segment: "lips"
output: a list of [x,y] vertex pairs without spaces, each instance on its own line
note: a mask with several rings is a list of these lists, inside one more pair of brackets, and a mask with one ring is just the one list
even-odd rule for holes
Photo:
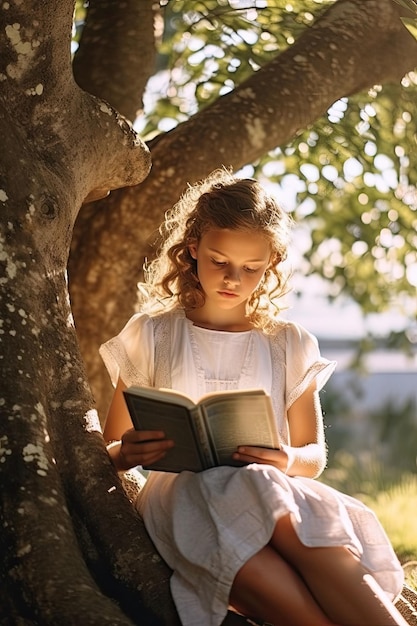
[[230,298],[234,298],[238,297],[238,294],[236,292],[222,291],[218,291],[218,294],[223,297]]

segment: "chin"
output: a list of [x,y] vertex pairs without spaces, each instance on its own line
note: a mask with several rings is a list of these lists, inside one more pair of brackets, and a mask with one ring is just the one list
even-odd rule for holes
[[225,309],[230,310],[228,309],[233,309],[242,305],[242,301],[241,300],[229,299],[231,300],[225,299],[220,299],[217,303],[217,304],[221,309]]

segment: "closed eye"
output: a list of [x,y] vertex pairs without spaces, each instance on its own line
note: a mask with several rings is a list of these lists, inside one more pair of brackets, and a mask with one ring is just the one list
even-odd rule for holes
[[217,259],[211,258],[211,261],[215,266],[222,267],[226,265],[226,262],[215,260]]
[[246,271],[248,273],[254,273],[258,271],[259,271],[260,268],[254,268],[244,267],[244,271]]

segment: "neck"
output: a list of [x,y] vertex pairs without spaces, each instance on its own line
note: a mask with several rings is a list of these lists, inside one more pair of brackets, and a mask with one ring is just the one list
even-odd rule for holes
[[213,330],[234,332],[238,332],[250,330],[253,328],[252,324],[245,314],[236,315],[236,311],[221,311],[217,310],[213,313],[203,306],[201,308],[185,311],[186,317],[197,326]]

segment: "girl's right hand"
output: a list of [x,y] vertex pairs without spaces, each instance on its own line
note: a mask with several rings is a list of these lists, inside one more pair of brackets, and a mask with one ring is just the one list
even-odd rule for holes
[[147,466],[163,458],[168,450],[174,446],[174,441],[166,439],[163,431],[138,431],[133,428],[124,432],[120,441],[116,441],[107,445],[107,450],[114,466],[119,471],[126,471],[138,465]]

